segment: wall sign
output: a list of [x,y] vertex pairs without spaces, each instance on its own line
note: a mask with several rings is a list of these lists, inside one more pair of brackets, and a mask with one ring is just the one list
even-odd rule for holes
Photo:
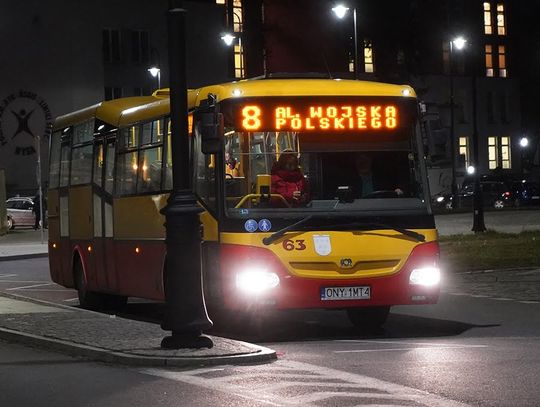
[[48,139],[52,133],[53,120],[50,108],[43,98],[33,92],[24,90],[19,91],[9,95],[0,101],[0,148],[12,148],[15,155],[19,155],[28,156],[36,153],[36,144],[38,137],[42,139]]

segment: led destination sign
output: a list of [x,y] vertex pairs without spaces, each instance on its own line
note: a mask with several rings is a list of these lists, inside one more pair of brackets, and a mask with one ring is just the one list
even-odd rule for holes
[[365,130],[374,131],[394,130],[400,126],[400,108],[395,104],[333,104],[307,103],[301,106],[289,104],[275,104],[271,106],[254,103],[239,105],[240,116],[239,127],[246,131],[259,131],[264,130],[314,132],[325,131],[361,131]]

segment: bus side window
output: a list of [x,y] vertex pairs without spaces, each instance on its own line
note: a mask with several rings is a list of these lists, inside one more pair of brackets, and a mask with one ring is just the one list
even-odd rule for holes
[[154,147],[141,150],[139,156],[139,161],[137,189],[137,193],[153,192],[157,192],[161,191],[162,153],[162,147]]
[[132,152],[122,153],[118,155],[116,178],[116,193],[119,195],[131,195],[136,193],[136,186],[138,163],[138,154],[137,150]]
[[56,132],[52,134],[50,153],[49,176],[49,188],[56,188],[59,186],[60,164],[60,150],[61,146],[60,144],[61,132]]
[[64,143],[63,141],[61,148],[60,176],[60,187],[64,187],[69,185],[69,179],[70,159],[70,155],[71,149],[69,143]]

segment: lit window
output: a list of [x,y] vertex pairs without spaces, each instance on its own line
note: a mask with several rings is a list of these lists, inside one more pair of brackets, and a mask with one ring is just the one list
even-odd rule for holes
[[491,5],[488,1],[483,3],[484,13],[484,30],[485,34],[492,34],[492,30],[491,9]]
[[499,57],[498,55],[499,73],[499,77],[507,77],[506,60],[505,47],[504,45],[500,45],[499,47],[498,45],[498,51]]
[[469,165],[469,148],[468,137],[459,137],[459,155],[464,157],[464,161],[465,167],[466,169]]
[[498,162],[498,157],[497,138],[495,137],[488,137],[488,156],[489,170],[497,168]]
[[216,0],[216,4],[225,4],[226,3],[225,0]]
[[351,52],[350,54],[349,52],[348,58],[349,64],[348,62],[349,72],[354,72],[355,70],[355,64],[354,57]]
[[511,169],[511,152],[510,137],[501,137],[501,154],[502,168],[505,169]]
[[242,1],[240,0],[233,0],[233,30],[238,33],[243,31],[242,26],[243,22],[242,13]]
[[240,43],[234,46],[234,58],[235,74],[235,78],[239,79],[244,78],[244,60],[243,47],[241,43],[240,41]]
[[492,77],[494,76],[493,63],[493,49],[492,45],[485,45],[485,55],[486,75],[488,77]]
[[504,5],[502,4],[497,4],[497,31],[498,35],[505,35],[506,33],[505,21],[504,10]]
[[364,40],[364,69],[366,73],[373,73],[374,71],[373,54],[373,50],[371,42],[367,40]]

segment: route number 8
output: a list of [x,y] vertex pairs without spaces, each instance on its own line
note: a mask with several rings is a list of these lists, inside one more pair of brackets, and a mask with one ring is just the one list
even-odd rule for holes
[[246,105],[242,110],[242,115],[243,119],[242,124],[243,128],[247,130],[258,130],[261,126],[261,122],[260,118],[261,114],[261,110],[258,106],[252,105]]

